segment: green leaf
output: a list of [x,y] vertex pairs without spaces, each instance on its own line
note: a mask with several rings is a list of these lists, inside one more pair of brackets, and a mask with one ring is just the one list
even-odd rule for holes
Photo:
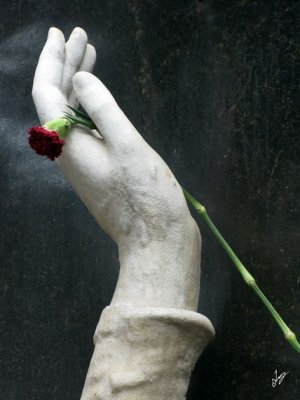
[[65,112],[64,115],[65,113],[66,118],[67,118],[74,123],[79,124],[80,124],[87,127],[91,129],[97,129],[97,128],[93,122],[92,120],[79,117],[75,115],[71,115],[71,114]]
[[75,114],[76,116],[80,116],[81,117],[89,120],[92,121],[90,117],[84,112],[74,108],[68,105],[66,106],[71,109]]

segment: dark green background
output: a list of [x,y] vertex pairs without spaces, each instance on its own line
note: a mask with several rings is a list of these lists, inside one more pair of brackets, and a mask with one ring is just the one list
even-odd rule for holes
[[[36,155],[27,144],[27,128],[38,123],[31,97],[31,88],[34,69],[50,26],[58,26],[68,36],[75,26],[83,26],[97,50],[98,58],[95,72],[111,90],[120,105],[144,137],[169,165],[180,182],[205,204],[212,218],[256,278],[259,284],[293,330],[300,336],[300,153],[299,116],[300,53],[299,42],[299,1],[203,0],[145,1],[137,0],[11,1],[7,3],[2,0],[0,32],[0,116],[1,120],[0,173],[1,262],[0,281],[0,399],[67,400],[79,399],[93,349],[92,337],[102,309],[110,302],[118,274],[118,259],[116,246],[98,227],[55,164]],[[258,299],[244,283],[222,250],[199,218],[203,240],[202,287],[199,311],[210,318],[216,329],[216,338],[200,359],[193,374],[187,398],[191,400],[295,400],[300,398],[300,356],[285,341],[280,331]],[[290,371],[281,385],[273,389],[271,383],[275,371]]]

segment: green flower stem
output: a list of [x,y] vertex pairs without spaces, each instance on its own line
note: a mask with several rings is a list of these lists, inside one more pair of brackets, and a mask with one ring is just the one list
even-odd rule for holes
[[219,242],[233,262],[236,267],[239,271],[245,281],[256,293],[270,312],[272,316],[282,331],[284,335],[286,340],[293,346],[296,351],[300,353],[300,344],[297,339],[296,336],[290,329],[283,320],[279,314],[257,285],[254,278],[248,271],[236,255],[209,217],[206,210],[204,206],[199,203],[192,195],[183,188],[183,191],[186,198],[194,207],[206,222],[209,227]]

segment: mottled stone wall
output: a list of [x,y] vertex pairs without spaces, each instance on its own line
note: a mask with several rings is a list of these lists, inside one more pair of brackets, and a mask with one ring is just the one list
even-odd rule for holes
[[[36,157],[26,144],[26,129],[38,122],[30,95],[34,69],[49,28],[53,24],[69,34],[75,25],[85,28],[98,52],[96,73],[110,89],[123,109],[144,137],[166,161],[180,182],[205,204],[211,216],[293,330],[300,335],[299,264],[300,181],[299,88],[299,6],[296,1],[207,0],[143,1],[132,0],[52,2],[12,0],[9,4],[2,2],[2,14],[0,52],[1,83],[0,212],[1,228],[0,309],[0,399],[74,400],[79,398],[93,349],[92,337],[101,311],[111,300],[118,273],[117,249],[98,227],[55,165]],[[262,305],[245,285],[206,227],[199,221],[203,240],[202,285],[199,311],[209,317],[216,329],[216,340],[205,352],[193,375],[188,395],[188,400],[227,400],[231,399],[290,400],[300,397],[299,356],[288,345]],[[290,371],[280,386],[272,388],[271,382],[275,372]]]

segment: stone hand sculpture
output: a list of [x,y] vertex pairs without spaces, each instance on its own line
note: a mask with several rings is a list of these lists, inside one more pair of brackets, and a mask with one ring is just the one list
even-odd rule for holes
[[32,94],[39,118],[42,124],[52,119],[62,116],[67,104],[77,107],[78,101],[93,120],[102,136],[92,135],[85,127],[75,126],[66,139],[62,155],[57,159],[57,163],[97,222],[118,245],[120,264],[119,277],[111,304],[103,312],[94,337],[95,349],[91,362],[81,400],[101,399],[136,400],[148,399],[180,400],[185,398],[191,370],[204,347],[214,334],[213,327],[207,318],[197,313],[200,277],[200,258],[201,240],[199,230],[189,211],[180,186],[165,162],[143,139],[123,113],[106,87],[92,73],[96,58],[96,51],[87,41],[87,34],[80,28],[75,28],[66,44],[62,32],[52,27],[36,68]]

